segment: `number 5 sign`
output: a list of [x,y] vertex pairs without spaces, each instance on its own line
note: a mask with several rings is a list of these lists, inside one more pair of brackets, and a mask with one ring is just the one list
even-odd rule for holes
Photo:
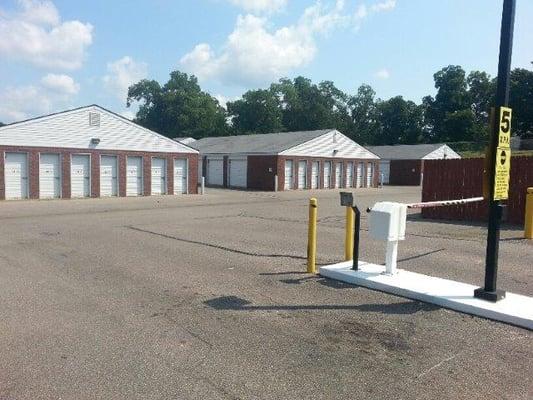
[[511,125],[512,109],[505,107],[500,107],[499,123],[499,130],[498,147],[510,148]]
[[504,200],[508,198],[510,171],[511,152],[510,148],[511,124],[512,110],[506,107],[499,107],[499,118],[498,122],[499,126],[498,133],[498,143],[495,158],[494,191],[493,200]]

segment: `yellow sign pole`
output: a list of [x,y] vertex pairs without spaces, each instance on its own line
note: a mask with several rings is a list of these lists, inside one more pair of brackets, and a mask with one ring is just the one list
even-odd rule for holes
[[311,197],[309,205],[309,217],[308,236],[307,259],[307,272],[313,274],[317,274],[316,267],[316,237],[317,215],[317,199]]
[[354,212],[351,206],[346,206],[346,216],[345,239],[345,261],[353,260],[353,252],[354,230]]
[[524,237],[527,239],[533,239],[533,187],[527,188],[526,203],[525,220],[525,224]]

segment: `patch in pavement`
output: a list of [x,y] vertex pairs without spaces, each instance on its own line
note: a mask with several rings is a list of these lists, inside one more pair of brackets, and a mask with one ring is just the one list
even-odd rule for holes
[[413,335],[414,327],[409,324],[404,331],[393,329],[395,330],[384,329],[380,327],[381,325],[350,320],[345,320],[337,324],[324,326],[323,331],[326,339],[329,343],[334,345],[342,343],[352,343],[356,346],[358,350],[369,353],[373,353],[377,348],[384,348],[389,351],[398,352],[402,352],[410,350],[409,337]]

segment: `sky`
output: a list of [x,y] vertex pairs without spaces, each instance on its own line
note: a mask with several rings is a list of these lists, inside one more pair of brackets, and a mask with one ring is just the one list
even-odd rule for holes
[[[502,0],[143,0],[43,0],[0,0],[0,121],[7,123],[62,110],[95,103],[130,118],[134,116],[137,105],[126,108],[127,88],[142,79],[154,79],[164,84],[173,69],[196,75],[202,88],[223,103],[240,97],[246,90],[263,88],[283,77],[305,76],[316,82],[329,80],[348,93],[355,93],[362,83],[370,84],[382,100],[399,95],[419,103],[424,95],[435,94],[433,73],[448,65],[461,65],[466,71],[483,70],[494,76],[497,69]],[[517,0],[512,67],[533,69],[533,0]]]

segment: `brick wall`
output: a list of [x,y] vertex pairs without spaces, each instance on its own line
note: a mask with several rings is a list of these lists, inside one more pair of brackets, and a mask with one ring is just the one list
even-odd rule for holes
[[39,172],[39,152],[34,150],[29,152],[28,157],[29,164],[28,167],[29,193],[29,199],[39,199],[39,179],[40,181]]
[[[326,161],[332,161],[332,171],[331,186],[334,187],[335,181],[335,169],[338,163],[342,163],[343,167],[342,180],[341,188],[345,186],[346,178],[347,164],[351,161],[354,167],[354,171],[352,175],[354,189],[356,181],[356,168],[359,162],[363,162],[365,166],[363,170],[363,187],[366,187],[366,165],[371,163],[374,164],[374,169],[373,186],[377,188],[379,180],[379,162],[359,159],[348,160],[331,158],[315,158],[278,156],[274,155],[249,155],[247,158],[247,188],[252,190],[273,191],[275,188],[275,177],[277,174],[278,184],[278,190],[283,191],[285,182],[285,161],[292,161],[294,169],[292,185],[296,190],[298,183],[298,170],[300,161],[306,161],[307,165],[306,184],[306,188],[311,188],[312,180],[312,166],[313,162],[319,162],[319,188],[324,188],[324,181],[323,177],[324,165]],[[223,168],[224,187],[228,186],[228,157],[224,157]],[[206,163],[206,156],[203,157],[204,172]]]
[[380,166],[380,165],[379,161],[375,162],[374,163],[374,181],[373,183],[374,187],[378,187],[379,185]]
[[188,194],[198,194],[198,180],[199,154],[191,154],[189,155],[180,155],[175,158],[184,158],[188,159]]
[[390,165],[390,172],[389,185],[396,185],[417,186],[421,184],[421,174],[423,171],[423,167],[424,161],[420,160],[391,160]]
[[174,194],[174,164],[173,157],[171,156],[167,158],[166,166],[167,168],[167,194]]
[[150,196],[151,194],[151,156],[147,157],[143,155],[143,192],[145,196]]
[[275,187],[275,175],[278,174],[278,178],[279,180],[278,165],[278,156],[248,156],[247,169],[247,187],[253,190],[274,191]]
[[91,179],[90,177],[91,185],[91,197],[95,198],[100,196],[100,154],[96,153],[91,153]]
[[61,198],[71,198],[71,155],[76,154],[90,154],[91,168],[91,197],[100,197],[100,155],[118,156],[118,193],[121,197],[126,195],[126,174],[127,156],[143,156],[143,165],[144,195],[149,196],[151,192],[151,157],[159,157],[167,159],[167,193],[172,194],[174,185],[173,179],[174,159],[185,158],[189,160],[188,164],[189,194],[197,194],[198,154],[162,153],[116,151],[85,149],[43,148],[11,146],[0,146],[0,200],[5,199],[5,188],[4,161],[6,152],[22,152],[28,154],[29,199],[39,199],[39,153],[51,153],[60,155],[61,175],[62,175]]
[[120,154],[118,157],[118,190],[119,196],[124,197],[126,196],[127,174],[126,168],[127,166],[127,156],[124,154]]
[[324,189],[324,180],[323,176],[324,170],[324,165],[326,161],[330,161],[332,166],[331,171],[331,188],[335,187],[337,163],[342,163],[343,168],[342,177],[342,181],[340,187],[344,187],[346,182],[347,163],[352,161],[354,168],[352,175],[353,181],[352,185],[355,189],[356,179],[356,173],[358,162],[364,162],[362,185],[364,188],[366,185],[366,173],[368,164],[373,164],[374,166],[373,186],[377,188],[379,181],[378,175],[379,173],[379,161],[373,161],[363,160],[357,159],[349,160],[330,158],[315,158],[289,157],[279,156],[277,164],[278,178],[278,187],[280,191],[284,190],[285,176],[285,161],[292,160],[294,168],[293,179],[293,188],[297,188],[298,170],[299,161],[307,161],[307,188],[311,188],[312,174],[312,163],[318,161],[319,163],[319,188]]
[[61,154],[59,162],[61,163],[61,197],[65,199],[70,199],[71,193],[70,176],[71,170],[70,165],[71,155],[68,153]]

